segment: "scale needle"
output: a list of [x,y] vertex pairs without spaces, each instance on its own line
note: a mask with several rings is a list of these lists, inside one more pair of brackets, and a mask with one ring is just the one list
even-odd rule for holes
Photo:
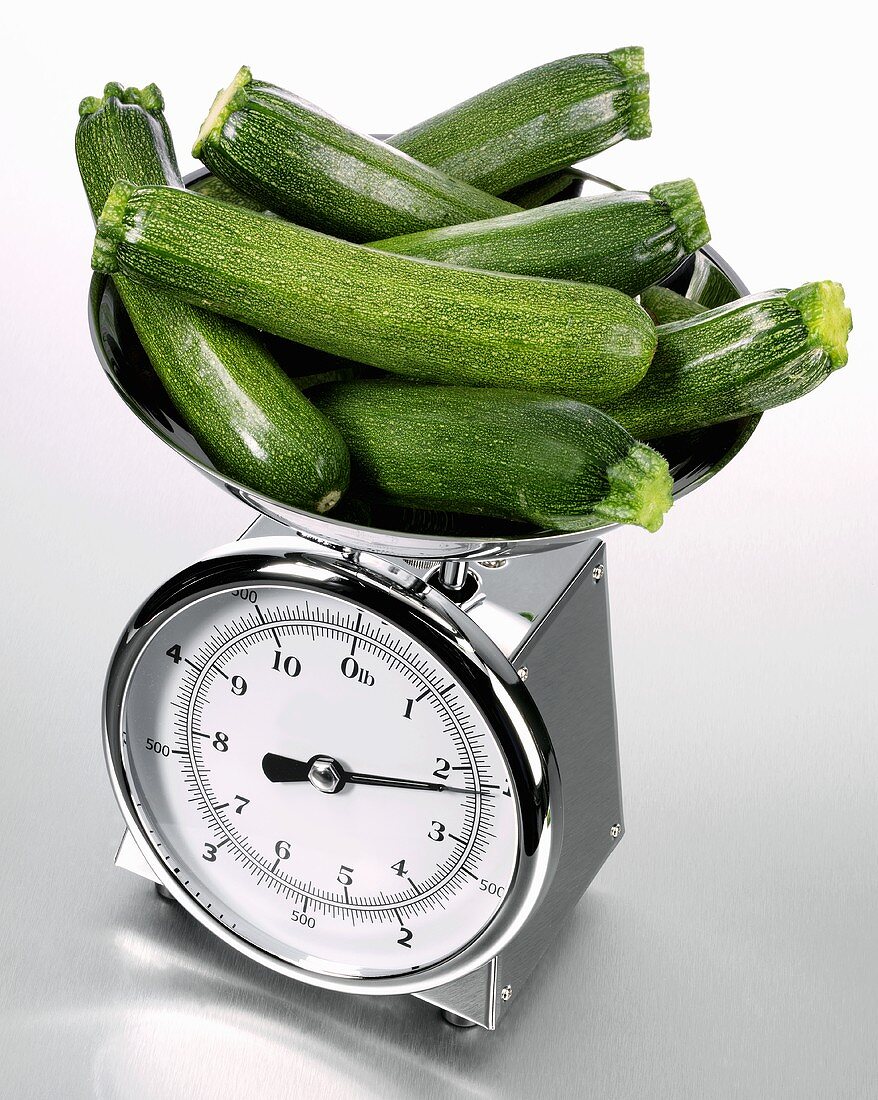
[[354,772],[347,770],[337,759],[324,755],[317,755],[305,761],[267,752],[262,761],[263,772],[270,781],[280,783],[309,781],[323,793],[336,793],[349,784],[354,784],[429,791],[444,791],[469,794],[475,792],[470,788],[455,787],[440,783]]

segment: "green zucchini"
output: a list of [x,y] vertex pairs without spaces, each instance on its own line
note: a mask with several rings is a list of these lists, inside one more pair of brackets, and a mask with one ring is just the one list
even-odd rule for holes
[[185,300],[324,351],[396,373],[438,382],[506,386],[563,393],[589,401],[608,400],[634,386],[645,373],[655,348],[655,330],[648,316],[634,300],[612,289],[585,284],[458,268],[388,253],[326,236],[293,224],[170,187],[142,187],[123,182],[115,185],[99,222],[93,266],[180,294]]
[[497,218],[399,236],[372,243],[373,248],[467,267],[595,283],[635,295],[651,284],[670,275],[687,256],[708,242],[710,236],[699,195],[691,179],[654,186],[649,193],[623,191],[563,201]]
[[500,197],[525,209],[532,209],[554,201],[570,198],[578,197],[583,184],[587,177],[585,173],[572,167],[558,170],[539,177],[537,179],[504,192]]
[[649,314],[657,325],[661,325],[694,317],[706,311],[709,307],[682,295],[664,286],[650,286],[643,290],[640,296],[641,305]]
[[353,490],[373,489],[390,502],[410,507],[503,517],[557,530],[577,530],[611,522],[638,524],[654,532],[672,503],[672,482],[666,460],[646,445],[637,442],[615,422],[592,407],[571,399],[512,390],[423,385],[396,381],[364,381],[329,385],[313,391],[313,399],[344,436],[351,452]]
[[750,296],[658,328],[659,344],[652,364],[641,383],[622,397],[601,407],[637,438],[648,440],[764,411],[808,393],[847,362],[847,339],[851,326],[851,312],[844,304],[844,289],[836,282],[817,282],[789,291],[776,291]]
[[[206,453],[221,473],[280,502],[317,511],[327,511],[345,490],[349,472],[348,456],[342,438],[283,373],[255,335],[237,323],[193,307],[167,291],[145,286],[118,274],[113,277],[121,299],[159,379]],[[177,194],[185,195],[163,115],[161,94],[153,84],[141,91],[108,84],[104,98],[89,97],[81,104],[75,144],[78,166],[94,216],[99,214],[115,179],[126,175],[145,183],[171,184]]]
[[519,208],[400,153],[381,141],[349,130],[311,104],[268,83],[253,80],[249,69],[243,66],[229,86],[217,96],[192,150],[216,176],[299,224],[351,240],[363,241],[513,212]]
[[648,137],[651,131],[649,115],[649,77],[643,70],[643,49],[631,46],[604,54],[582,54],[557,60],[538,67],[491,88],[450,109],[390,138],[388,143],[419,160],[494,195],[601,152],[626,137],[635,140]]

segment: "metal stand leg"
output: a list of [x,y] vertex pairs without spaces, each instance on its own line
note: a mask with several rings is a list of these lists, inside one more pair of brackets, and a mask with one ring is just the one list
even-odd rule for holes
[[479,1026],[476,1022],[456,1014],[447,1009],[443,1009],[439,1012],[443,1020],[450,1025],[460,1028],[470,1028]]

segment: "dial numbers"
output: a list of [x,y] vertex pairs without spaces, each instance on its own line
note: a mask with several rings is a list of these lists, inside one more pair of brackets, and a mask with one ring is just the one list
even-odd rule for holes
[[[126,763],[142,806],[149,805],[169,860],[188,878],[190,892],[203,894],[238,933],[283,958],[326,973],[379,975],[402,973],[440,961],[472,940],[496,914],[519,859],[515,800],[499,797],[509,780],[501,752],[480,712],[444,666],[410,637],[372,613],[333,597],[289,588],[262,588],[217,594],[185,609],[161,628],[143,654],[126,701],[129,752]],[[170,759],[146,748],[146,738],[172,747]]]

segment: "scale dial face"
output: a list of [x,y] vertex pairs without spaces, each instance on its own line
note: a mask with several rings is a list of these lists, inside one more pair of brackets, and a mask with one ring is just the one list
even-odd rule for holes
[[134,664],[124,692],[120,717],[121,760],[135,813],[156,854],[190,897],[239,938],[315,975],[356,978],[410,975],[450,959],[475,940],[498,915],[517,875],[521,846],[517,797],[501,746],[479,707],[447,667],[414,637],[370,608],[319,590],[285,584],[258,584],[204,595],[172,615],[149,638]]

